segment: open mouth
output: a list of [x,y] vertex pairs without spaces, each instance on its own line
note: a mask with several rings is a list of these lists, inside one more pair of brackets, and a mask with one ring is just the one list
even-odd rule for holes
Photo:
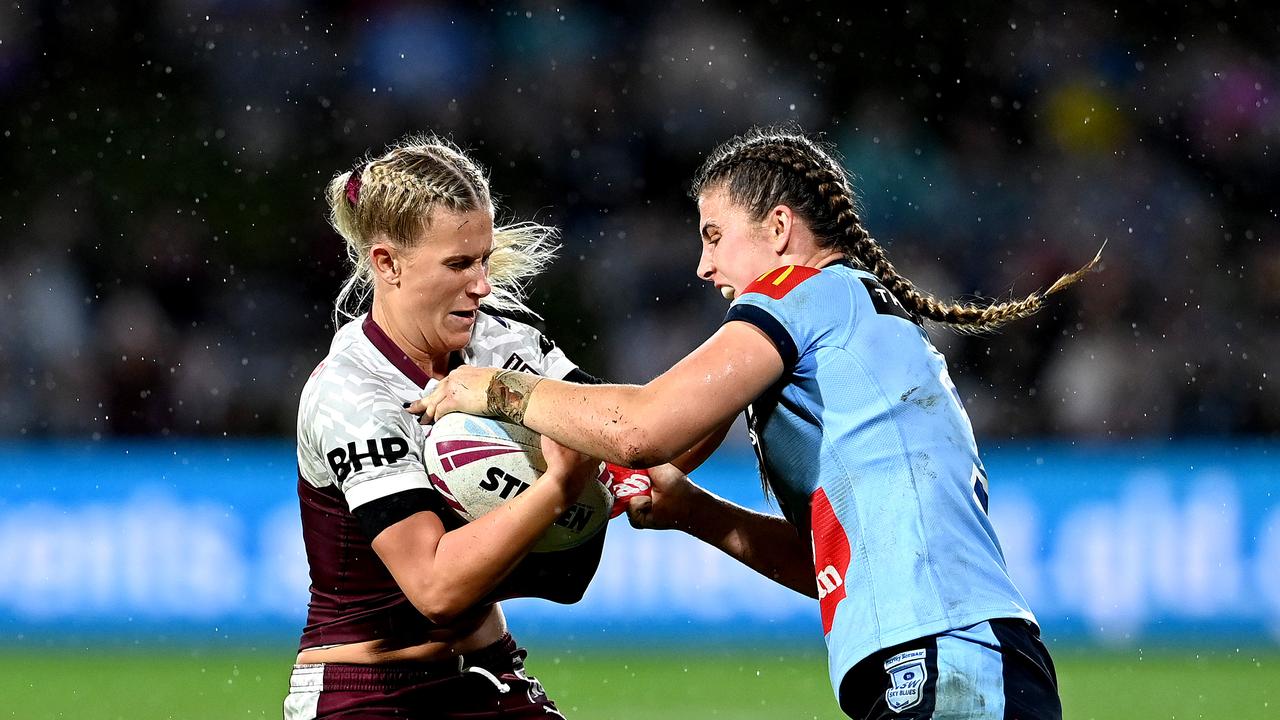
[[725,299],[730,301],[734,299],[736,294],[734,288],[730,286],[726,285],[717,288]]
[[474,319],[476,315],[476,310],[471,310],[467,311],[453,311],[448,314],[459,318],[466,319]]

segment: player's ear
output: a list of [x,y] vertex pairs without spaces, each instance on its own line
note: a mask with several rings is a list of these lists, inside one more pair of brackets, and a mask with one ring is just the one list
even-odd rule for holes
[[370,249],[370,264],[374,275],[385,282],[392,285],[399,285],[401,264],[396,249],[385,243],[375,243]]
[[795,219],[795,213],[789,206],[780,204],[771,209],[766,217],[765,224],[765,237],[771,248],[776,254],[781,255],[786,254],[791,238]]

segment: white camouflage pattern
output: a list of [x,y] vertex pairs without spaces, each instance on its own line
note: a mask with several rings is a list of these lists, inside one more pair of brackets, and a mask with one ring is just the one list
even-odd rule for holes
[[[338,485],[351,509],[379,498],[414,488],[432,489],[421,457],[425,431],[402,405],[419,397],[435,385],[433,379],[424,390],[406,376],[364,335],[363,315],[342,326],[334,336],[329,353],[312,374],[301,394],[297,431],[297,452],[300,475],[315,487]],[[470,343],[460,354],[465,365],[506,367],[559,379],[577,367],[533,327],[510,319],[495,317],[478,312]],[[380,443],[387,438],[406,441],[409,452],[389,463],[364,462],[340,479],[327,459],[329,453],[352,444],[363,454],[370,440]]]

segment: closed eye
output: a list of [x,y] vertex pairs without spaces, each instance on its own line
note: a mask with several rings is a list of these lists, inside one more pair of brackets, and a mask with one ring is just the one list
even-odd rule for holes
[[487,270],[490,258],[492,253],[487,253],[481,257],[471,256],[454,256],[447,258],[444,262],[445,266],[457,271],[464,271],[470,268],[478,262]]

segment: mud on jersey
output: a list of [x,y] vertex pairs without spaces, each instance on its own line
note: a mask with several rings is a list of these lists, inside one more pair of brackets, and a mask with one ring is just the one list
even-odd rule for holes
[[[302,636],[302,648],[375,639],[397,634],[403,639],[431,626],[412,606],[372,549],[367,531],[351,511],[394,496],[410,497],[429,510],[441,507],[438,495],[429,482],[421,454],[426,430],[402,405],[419,397],[432,380],[405,356],[369,316],[364,316],[342,326],[335,335],[328,356],[319,364],[302,390],[297,429],[298,487],[303,523],[303,532],[312,581],[308,620]],[[577,368],[559,349],[530,325],[478,312],[470,344],[451,358],[451,367],[462,364],[505,367],[561,379]]]

